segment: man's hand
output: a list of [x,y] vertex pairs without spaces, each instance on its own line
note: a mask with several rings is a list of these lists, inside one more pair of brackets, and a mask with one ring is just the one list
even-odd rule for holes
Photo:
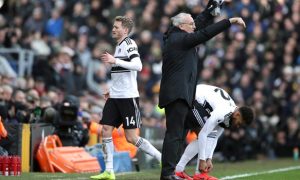
[[200,160],[199,165],[199,171],[202,172],[206,172],[207,170],[207,164],[205,160]]
[[101,60],[105,63],[115,64],[116,63],[116,59],[110,54],[107,52],[105,52],[105,53],[101,55]]
[[104,93],[103,94],[105,102],[110,96],[109,91],[108,91]]
[[208,173],[212,171],[213,167],[213,164],[211,159],[207,159],[206,164],[207,162],[207,171]]
[[234,18],[230,18],[229,20],[231,24],[237,24],[243,26],[245,29],[246,27],[246,25],[243,19],[239,17],[232,17]]

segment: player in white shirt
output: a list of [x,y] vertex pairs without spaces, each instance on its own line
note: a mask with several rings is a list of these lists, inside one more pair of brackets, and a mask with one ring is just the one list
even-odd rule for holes
[[160,163],[161,159],[161,154],[150,142],[143,138],[138,136],[137,133],[136,128],[140,128],[141,124],[141,120],[139,108],[139,94],[137,84],[137,71],[141,71],[142,65],[137,46],[134,40],[130,39],[128,36],[133,27],[133,22],[130,18],[123,16],[117,16],[115,19],[112,31],[112,36],[118,43],[115,50],[114,56],[113,56],[107,52],[102,55],[101,59],[104,63],[108,63],[112,65],[111,72],[111,86],[109,91],[104,94],[106,101],[103,111],[103,117],[100,122],[103,126],[102,130],[103,144],[103,149],[106,165],[106,169],[103,173],[90,177],[93,179],[102,179],[111,180],[115,179],[113,168],[113,154],[114,148],[112,138],[112,132],[115,127],[119,127],[122,123],[125,132],[126,140],[130,143],[136,146],[143,151],[157,159]]
[[[238,107],[226,91],[218,87],[204,84],[199,84],[196,88],[196,92],[194,104],[194,107],[189,114],[185,124],[188,129],[196,130],[198,134],[198,139],[193,141],[186,147],[185,151],[177,165],[175,171],[176,175],[182,178],[190,180],[194,179],[209,180],[215,180],[216,178],[208,175],[207,173],[211,171],[213,167],[212,160],[213,153],[216,147],[218,139],[223,132],[225,128],[238,128],[244,125],[249,125],[253,121],[254,113],[252,109],[246,106]],[[198,153],[198,162],[195,174],[193,178],[188,176],[184,171],[186,164]]]

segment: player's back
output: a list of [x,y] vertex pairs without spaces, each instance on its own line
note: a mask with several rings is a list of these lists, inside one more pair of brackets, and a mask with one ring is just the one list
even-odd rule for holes
[[215,110],[217,107],[221,107],[225,109],[225,108],[236,107],[235,103],[228,93],[223,89],[215,86],[203,84],[199,84],[198,86],[197,84],[196,95],[196,99],[198,102],[204,106],[209,106],[211,107],[211,111]]

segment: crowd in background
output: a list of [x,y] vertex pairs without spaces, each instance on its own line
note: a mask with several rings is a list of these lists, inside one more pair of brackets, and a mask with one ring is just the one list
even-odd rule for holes
[[[0,67],[0,95],[2,104],[13,104],[0,112],[7,122],[27,122],[18,117],[17,108],[29,110],[37,106],[43,108],[55,105],[63,101],[65,94],[72,94],[78,97],[80,101],[80,110],[88,113],[93,121],[99,121],[104,102],[102,91],[110,85],[109,66],[101,62],[100,55],[106,51],[112,53],[115,43],[111,38],[110,33],[114,17],[118,15],[125,15],[131,17],[135,22],[135,27],[131,37],[137,42],[144,69],[139,73],[138,78],[143,125],[148,126],[165,128],[164,112],[157,107],[162,58],[162,38],[170,23],[170,17],[179,12],[187,12],[195,16],[201,12],[207,4],[207,0],[64,0],[8,0],[0,10],[0,48],[28,49],[34,51],[34,61],[31,72],[22,76],[18,76],[17,54],[0,53],[0,62],[5,65]],[[198,47],[199,58],[202,62],[202,69],[199,74],[199,83],[205,83],[218,86],[227,90],[238,106],[245,105],[253,106],[256,113],[256,121],[248,128],[237,130],[226,130],[223,136],[219,141],[217,151],[222,152],[222,160],[242,160],[247,158],[291,156],[293,147],[300,147],[300,33],[300,0],[236,0],[231,3],[223,5],[222,16],[215,19],[215,21],[228,17],[241,16],[247,24],[246,31],[234,25],[226,32],[219,35],[204,45]]]

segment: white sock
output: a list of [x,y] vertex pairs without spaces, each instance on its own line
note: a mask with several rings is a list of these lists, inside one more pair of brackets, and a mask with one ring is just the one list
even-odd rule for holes
[[114,147],[112,139],[112,137],[108,137],[110,138],[103,138],[103,146],[102,150],[103,149],[105,165],[106,167],[106,171],[113,172],[113,157]]
[[199,160],[197,156],[197,162],[195,172],[195,174],[199,174],[200,173],[199,168]]
[[176,172],[180,172],[185,170],[185,167],[190,160],[198,153],[198,142],[199,141],[195,140],[191,142],[190,142],[186,148],[183,154],[180,159],[180,160],[176,166],[175,170]]
[[136,146],[140,149],[144,151],[146,153],[152,156],[158,160],[160,163],[161,161],[161,153],[147,140],[141,137],[139,137],[135,145]]

